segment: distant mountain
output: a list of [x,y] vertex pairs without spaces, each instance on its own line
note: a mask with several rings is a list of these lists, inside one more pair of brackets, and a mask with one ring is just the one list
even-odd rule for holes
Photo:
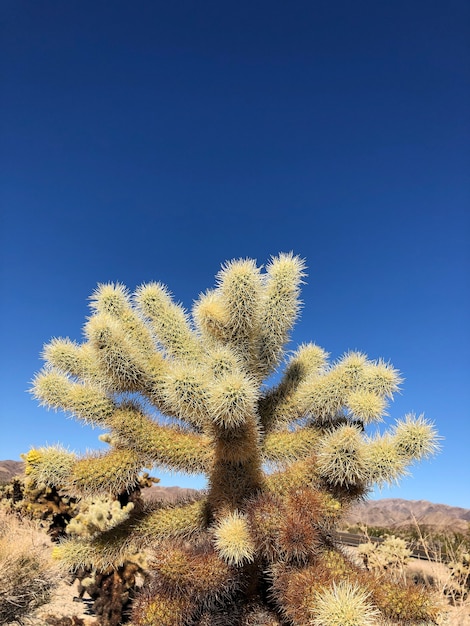
[[195,489],[176,487],[178,486],[166,487],[156,485],[142,490],[142,496],[145,501],[152,501],[175,502],[184,499],[191,498],[197,495],[199,491]]
[[24,463],[20,461],[8,460],[0,461],[0,484],[7,482],[13,477],[23,473],[24,467]]
[[422,500],[408,500],[392,498],[388,499],[371,500],[355,504],[345,518],[348,524],[363,524],[370,526],[392,528],[400,528],[413,525],[417,522],[421,526],[426,526],[438,530],[444,530],[463,533],[468,531],[470,527],[470,510],[468,509],[441,504],[437,504]]

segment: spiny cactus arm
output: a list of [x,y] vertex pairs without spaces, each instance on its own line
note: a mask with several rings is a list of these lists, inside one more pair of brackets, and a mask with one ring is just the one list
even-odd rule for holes
[[113,436],[146,460],[149,465],[158,465],[171,470],[189,473],[207,473],[212,462],[213,453],[210,444],[210,438],[201,434],[185,431],[179,428],[158,424],[136,407],[130,405],[116,410],[110,422]]
[[309,623],[313,626],[377,626],[380,622],[380,612],[373,604],[371,600],[371,593],[357,583],[352,583],[346,580],[342,580],[337,583],[333,579],[332,586],[317,590],[313,594],[311,610],[312,619]]
[[157,588],[144,589],[132,603],[132,624],[135,626],[148,626],[156,624],[160,626],[184,626],[190,622],[198,612],[198,604],[190,593],[166,594],[157,586]]
[[257,340],[259,335],[260,309],[263,291],[263,280],[255,261],[250,259],[241,259],[226,263],[217,275],[217,292],[220,297],[220,303],[224,312],[225,323],[224,327],[225,333],[225,342],[229,343],[239,356],[248,372],[253,376],[258,376]]
[[246,423],[248,419],[256,414],[257,405],[259,394],[258,387],[253,379],[243,375],[242,373],[235,373],[226,375],[213,382],[210,389],[209,412],[212,424],[227,429],[232,429],[241,426]]
[[259,352],[259,366],[264,378],[272,373],[279,363],[282,355],[284,346],[289,338],[289,333],[299,314],[301,303],[299,298],[300,292],[300,285],[305,275],[305,263],[300,257],[289,254],[282,254],[272,258],[266,269],[263,309],[260,321]]
[[[353,419],[357,419],[366,424],[381,421],[386,405],[384,394],[380,394],[374,390],[369,388],[369,379],[374,366],[363,353],[351,352],[344,355],[331,369],[323,379],[318,379],[312,387],[309,410],[311,414],[322,419],[328,419],[336,412],[343,410]],[[304,401],[309,404],[308,391]]]
[[432,423],[424,419],[422,415],[417,418],[408,414],[403,421],[398,421],[392,431],[366,438],[357,426],[346,424],[328,432],[321,440],[317,452],[317,461],[319,473],[326,482],[342,487],[351,486],[365,486],[393,484],[408,473],[407,468],[412,462],[435,454],[439,449],[439,438]]
[[392,399],[394,394],[400,390],[400,386],[403,381],[401,373],[389,363],[379,358],[377,361],[368,361],[362,369],[362,373],[360,387],[368,390],[384,398]]
[[393,438],[400,455],[404,457],[408,463],[430,457],[439,452],[441,447],[439,441],[442,437],[438,435],[433,423],[425,419],[423,413],[417,417],[412,413],[406,415],[403,420],[398,420],[392,431]]
[[206,529],[208,524],[207,507],[207,502],[205,498],[201,498],[195,501],[168,506],[154,510],[150,509],[144,512],[142,519],[138,524],[132,524],[132,535],[144,541],[144,545],[169,539],[176,538],[189,538],[201,532]]
[[353,419],[359,420],[366,424],[381,421],[386,405],[386,397],[392,397],[399,387],[400,379],[396,370],[382,362],[375,363],[367,360],[364,354],[352,352],[346,355],[326,371],[322,371],[300,382],[293,393],[278,396],[270,408],[271,416],[270,420],[271,428],[309,416],[318,423],[334,420],[337,415],[345,412]]
[[25,470],[28,476],[38,484],[42,484],[64,488],[68,494],[75,495],[108,493],[117,494],[131,489],[138,483],[138,475],[144,464],[141,456],[130,450],[112,449],[106,453],[90,455],[79,457],[74,453],[57,446],[52,446],[30,450],[24,457],[26,464]]
[[78,344],[67,338],[55,338],[49,343],[45,345],[42,355],[43,359],[51,366],[58,371],[71,376],[76,379],[98,385],[103,382],[103,377],[101,372],[92,347],[88,344]]
[[345,390],[338,384],[338,380],[333,370],[313,378],[301,381],[293,393],[267,396],[265,401],[259,406],[263,422],[269,430],[284,428],[288,425],[309,416],[321,423],[323,421],[334,419],[344,406],[345,400]]
[[250,462],[257,450],[260,438],[259,428],[255,417],[251,416],[245,423],[237,427],[229,428],[219,425],[214,425],[211,438],[211,448],[214,452],[213,463],[217,462],[239,464]]
[[101,371],[113,391],[119,392],[146,392],[152,388],[165,371],[165,365],[163,356],[155,350],[151,356],[142,352],[138,343],[133,341],[128,335],[125,326],[117,319],[106,313],[99,313],[92,316],[88,321],[85,327],[85,333],[94,352]]
[[137,346],[142,354],[150,358],[155,350],[155,341],[150,330],[134,308],[131,296],[125,286],[119,283],[108,283],[106,284],[100,284],[90,298],[90,307],[93,313],[98,315],[103,314],[108,315],[119,322],[127,337]]
[[32,395],[39,400],[40,404],[56,410],[60,409],[71,413],[82,421],[94,425],[106,425],[107,421],[116,409],[116,404],[98,387],[74,382],[66,375],[51,367],[46,366],[35,377],[32,384]]
[[80,458],[73,466],[64,487],[68,493],[89,495],[107,493],[116,494],[132,490],[138,483],[138,475],[142,468],[147,464],[145,459],[133,450],[114,448],[104,453],[95,453]]
[[256,451],[249,454],[242,461],[226,459],[216,455],[213,466],[209,475],[208,507],[211,514],[217,514],[220,510],[232,511],[236,509],[242,509],[247,499],[262,489],[265,481],[260,458]]
[[260,270],[253,259],[239,259],[226,262],[216,276],[217,286],[226,315],[227,320],[226,324],[229,337],[234,340],[251,337],[256,330],[259,322],[259,310],[261,302],[262,280]]
[[174,303],[167,287],[160,283],[150,283],[143,285],[136,290],[134,297],[137,309],[148,322],[155,336],[165,350],[166,354],[186,362],[197,361],[202,353],[202,347],[196,335],[192,330],[186,313],[183,307]]
[[242,362],[238,354],[228,345],[215,344],[207,346],[208,352],[205,359],[205,366],[207,371],[207,375],[211,378],[211,382],[215,380],[216,381],[228,375],[238,374],[242,373]]
[[169,365],[167,374],[162,382],[161,391],[166,414],[176,417],[199,431],[203,430],[207,425],[210,413],[208,404],[209,398],[209,387],[210,381],[204,367],[196,367],[195,365],[175,362]]
[[268,474],[265,480],[265,486],[268,491],[276,496],[283,497],[292,490],[308,488],[317,488],[321,482],[321,478],[318,471],[315,455],[312,455],[304,459],[291,463],[287,468],[283,468]]
[[366,445],[361,435],[359,428],[347,424],[328,432],[321,440],[318,448],[317,459],[318,472],[325,481],[335,486],[346,487],[360,485],[365,485],[369,477],[369,467],[366,452]]
[[134,503],[130,502],[123,507],[119,501],[111,496],[99,497],[95,496],[91,498],[81,498],[79,506],[79,511],[69,522],[65,530],[68,535],[76,537],[90,538],[112,528],[126,520],[134,508]]
[[[139,391],[159,410],[169,413],[171,410],[165,405],[163,397],[163,381],[167,371],[162,354],[155,350],[151,352],[140,351],[139,344],[130,342],[122,323],[108,314],[101,313],[93,316],[85,327],[90,337],[90,341],[80,345],[67,339],[55,339],[45,346],[43,354],[47,364],[43,372],[53,371],[70,379],[70,383],[82,384],[82,393],[90,396],[89,405],[93,406],[93,399],[98,393],[110,395],[128,390]],[[73,408],[62,407],[59,402],[51,406],[74,412]],[[81,387],[76,387],[76,394]]]
[[211,435],[213,441],[214,459],[209,475],[210,493],[210,506],[214,511],[226,506],[229,510],[240,506],[242,499],[260,487],[263,479],[259,449],[260,434],[256,410],[258,398],[258,388],[253,379],[239,372],[223,376],[213,382],[210,393],[211,420],[212,424]]
[[268,434],[263,441],[261,451],[263,462],[270,464],[283,466],[308,457],[314,453],[318,444],[320,436],[319,432],[311,428],[307,427],[305,428],[300,428],[294,431],[289,430],[275,431]]
[[385,413],[386,403],[385,399],[381,397],[377,394],[368,390],[359,389],[348,393],[346,400],[345,407],[348,417],[354,420],[357,420],[364,425],[383,421],[383,416]]
[[238,366],[239,362],[229,350],[220,349],[210,352],[198,367],[192,364],[174,363],[170,365],[162,386],[162,393],[167,410],[165,412],[180,419],[198,431],[207,431],[212,424],[239,425],[251,414],[255,411],[258,398],[258,388],[254,380],[245,375]]
[[[404,421],[399,421],[393,431],[367,438],[356,425],[346,423],[323,433],[319,430],[311,430],[311,457],[308,453],[308,429],[300,429],[291,433],[274,432],[266,437],[265,444],[269,445],[271,440],[276,443],[279,436],[280,455],[284,447],[283,438],[291,435],[295,446],[298,440],[302,445],[302,435],[307,434],[305,461],[311,466],[309,473],[315,468],[315,472],[325,482],[342,489],[350,487],[364,489],[375,484],[379,486],[396,483],[408,473],[407,468],[414,460],[434,454],[439,450],[438,437],[433,425],[422,417],[407,416]],[[297,474],[296,467],[300,467],[298,463],[293,463],[287,470],[284,477],[280,478],[280,483],[293,480]]]
[[366,462],[369,468],[368,472],[369,476],[368,481],[370,485],[375,484],[382,488],[385,485],[390,485],[397,484],[401,478],[408,474],[407,467],[407,459],[401,455],[393,437],[390,433],[385,433],[367,438],[364,452],[366,457]]
[[[93,414],[93,402],[98,406],[96,421],[103,424],[107,421],[99,414],[100,400],[109,408],[104,416],[108,417],[119,405],[111,401],[102,391],[103,386],[110,388],[109,395],[113,392],[118,395],[135,386],[156,409],[169,417],[180,419],[198,431],[203,428],[208,414],[207,401],[207,378],[203,374],[204,370],[179,364],[164,364],[162,369],[161,355],[156,354],[149,360],[147,372],[133,367],[123,374],[123,369],[118,376],[116,371],[109,375],[100,375],[105,382],[98,389],[75,383],[60,372],[46,366],[34,382],[34,395],[50,408],[62,408],[77,414],[77,417],[90,419]],[[82,395],[85,400],[89,395],[89,411],[82,410]],[[121,351],[124,344],[116,341],[116,349]],[[120,385],[116,379],[122,375],[125,384]],[[77,402],[72,401],[79,395]],[[131,375],[134,382],[130,383]]]
[[[374,576],[347,561],[346,556],[330,549],[315,563],[302,568],[297,568],[281,563],[272,567],[273,581],[272,595],[289,622],[295,624],[320,624],[324,626],[363,626],[367,624],[377,626],[384,623],[409,624],[435,624],[439,612],[437,599],[422,588],[413,584],[392,583],[383,576]],[[340,584],[342,588],[340,593],[334,591]]]
[[310,343],[303,345],[293,354],[286,367],[282,378],[278,385],[271,389],[260,398],[258,409],[261,423],[266,433],[282,423],[286,424],[292,421],[298,410],[296,396],[299,387],[306,386],[320,374],[326,366],[328,355],[323,349],[314,344]]
[[385,623],[400,624],[412,624],[418,626],[438,624],[438,619],[442,614],[442,602],[436,595],[432,594],[422,586],[411,583],[396,583],[386,578],[382,576],[369,579],[369,585],[366,580],[364,585],[371,590],[371,599],[373,603],[380,611]]
[[[149,591],[148,599],[154,608],[151,612],[153,619],[149,623],[161,625],[159,617],[159,608],[155,607],[155,602],[174,597],[175,593],[175,580],[178,581],[178,588],[182,597],[188,597],[200,607],[208,608],[226,600],[230,600],[239,589],[242,582],[240,574],[236,569],[226,564],[217,554],[209,537],[201,540],[197,546],[168,541],[158,551],[152,560],[156,575],[146,585]],[[188,618],[187,614],[183,617]]]
[[201,499],[195,502],[155,509],[150,508],[142,511],[133,510],[125,521],[109,530],[104,532],[90,540],[85,540],[74,538],[63,541],[54,551],[54,556],[69,568],[92,567],[99,569],[121,565],[129,556],[150,546],[155,546],[168,539],[187,539],[199,533],[203,532],[207,525],[206,508],[205,500]]
[[227,343],[227,315],[222,302],[220,291],[215,289],[210,289],[200,295],[193,305],[192,314],[196,327],[202,338],[205,345],[222,345]]
[[58,445],[55,446],[43,447],[36,449],[33,448],[26,453],[21,455],[25,463],[25,475],[29,477],[36,485],[63,486],[67,481],[78,459],[76,454]]

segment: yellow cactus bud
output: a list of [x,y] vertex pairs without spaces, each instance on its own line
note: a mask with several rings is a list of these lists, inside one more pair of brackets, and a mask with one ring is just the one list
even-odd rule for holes
[[21,456],[25,462],[25,474],[30,475],[34,472],[35,468],[41,463],[42,458],[42,454],[40,450],[34,448],[27,452],[29,453],[21,454]]

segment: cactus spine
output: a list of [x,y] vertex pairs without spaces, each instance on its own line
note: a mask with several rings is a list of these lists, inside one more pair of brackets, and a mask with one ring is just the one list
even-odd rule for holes
[[[400,375],[388,362],[369,360],[363,353],[351,352],[331,363],[325,350],[307,343],[288,356],[280,381],[269,389],[264,383],[282,364],[290,332],[300,312],[300,286],[305,275],[304,261],[291,254],[282,254],[270,260],[264,271],[251,259],[227,262],[217,276],[215,288],[200,295],[190,315],[174,301],[168,289],[160,283],[145,284],[132,295],[120,284],[100,285],[91,298],[92,314],[85,326],[86,341],[80,345],[66,339],[55,339],[44,349],[45,367],[35,378],[32,391],[41,404],[71,413],[75,418],[107,430],[108,452],[76,458],[73,454],[44,449],[29,470],[42,482],[53,482],[58,470],[62,486],[71,494],[90,497],[133,490],[142,468],[157,466],[189,474],[206,473],[208,490],[196,500],[169,506],[134,506],[118,524],[88,538],[71,538],[55,549],[64,562],[73,567],[118,567],[130,555],[144,549],[153,556],[155,579],[135,603],[133,617],[135,626],[217,624],[336,624],[350,614],[349,624],[377,624],[378,615],[393,620],[393,601],[423,592],[395,586],[382,589],[374,576],[353,566],[334,543],[333,529],[344,509],[374,485],[397,481],[412,461],[431,455],[439,448],[434,426],[422,417],[408,416],[389,433],[368,435],[365,429],[381,421],[388,402],[400,386]],[[422,599],[416,621],[433,618],[433,604]]]

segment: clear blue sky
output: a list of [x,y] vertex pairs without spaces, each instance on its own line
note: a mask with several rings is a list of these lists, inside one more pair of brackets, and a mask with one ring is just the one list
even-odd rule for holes
[[[208,286],[224,260],[249,256],[264,264],[270,255],[292,250],[306,259],[310,274],[303,290],[304,311],[293,335],[293,344],[313,340],[336,357],[353,348],[391,361],[405,376],[403,391],[390,408],[390,422],[411,410],[433,419],[444,440],[441,455],[414,468],[412,477],[374,497],[404,497],[470,507],[469,467],[470,407],[469,334],[470,154],[469,129],[470,5],[463,0],[367,1],[177,1],[3,0],[1,10],[1,178],[2,231],[1,238],[1,420],[0,459],[16,459],[29,448],[59,441],[78,451],[96,447],[98,432],[38,406],[26,390],[41,365],[41,347],[55,335],[80,340],[89,296],[98,282],[121,281],[131,289],[148,280],[162,280],[187,307]],[[179,476],[163,476],[163,484],[189,484]]]

